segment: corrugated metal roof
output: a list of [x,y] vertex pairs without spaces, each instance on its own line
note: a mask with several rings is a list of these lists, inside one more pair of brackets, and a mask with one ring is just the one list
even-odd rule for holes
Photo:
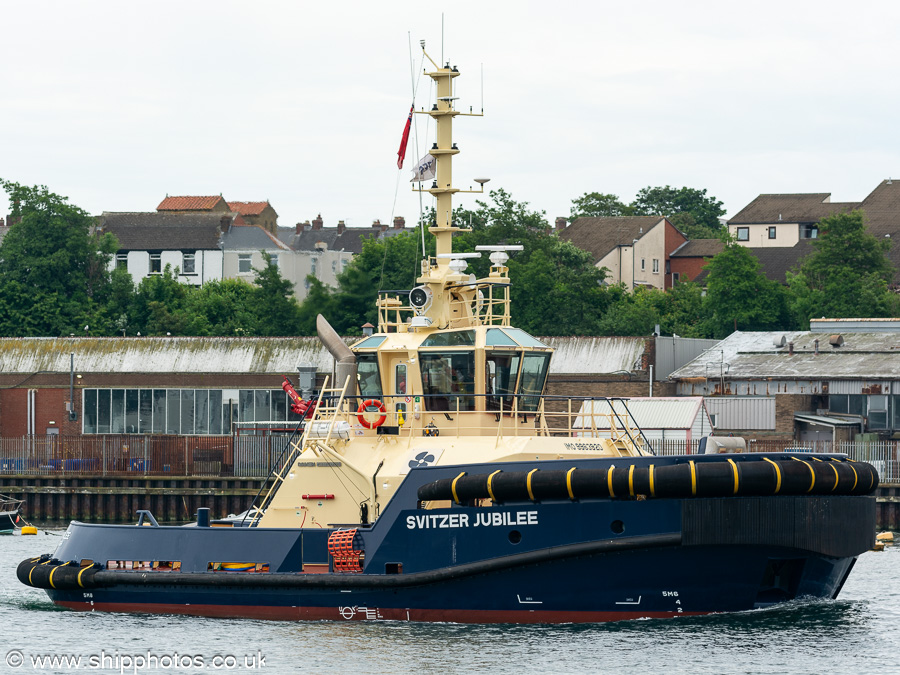
[[[808,332],[738,332],[733,334],[670,375],[670,379],[703,378],[718,379],[724,368],[725,380],[754,379],[891,379],[900,378],[900,333],[847,333],[843,347],[832,348],[822,334]],[[783,335],[785,340],[785,347],[777,347],[774,341]],[[815,354],[815,339],[819,339],[819,353]],[[793,355],[789,354],[789,342],[794,342]]]
[[39,372],[68,373],[70,369],[70,354],[74,353],[74,366],[77,373],[186,373],[293,374],[300,363],[314,364],[319,371],[331,372],[334,360],[316,337],[271,338],[169,337],[165,338],[0,338],[0,373],[34,373]]
[[645,349],[645,338],[625,337],[548,337],[539,339],[556,351],[552,360],[550,370],[551,374],[608,374],[624,371],[631,372],[640,368],[640,362]]
[[[638,426],[642,429],[690,429],[698,415],[705,414],[702,397],[655,397],[653,398],[631,398],[624,402],[616,400],[612,402],[612,407],[624,421],[627,417],[626,406]],[[606,401],[585,401],[573,426],[577,428],[589,428],[606,429],[610,428],[610,403]],[[593,424],[589,417],[593,415]],[[616,421],[617,429],[621,425]]]

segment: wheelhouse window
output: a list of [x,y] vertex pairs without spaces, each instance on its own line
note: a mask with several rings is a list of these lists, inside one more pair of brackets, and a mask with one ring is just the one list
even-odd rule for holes
[[474,355],[472,351],[438,353],[434,352],[420,352],[420,360],[426,409],[430,410],[453,411],[451,410],[470,411],[475,409]]
[[357,373],[360,395],[364,398],[380,398],[382,395],[382,389],[376,353],[370,353],[368,354],[357,354]]
[[491,351],[486,355],[485,366],[485,379],[486,409],[491,410],[511,411],[514,405],[514,398],[521,362],[521,354],[517,352],[507,352]]
[[150,274],[160,274],[162,270],[161,263],[161,253],[149,253],[149,270]]
[[521,396],[519,402],[519,411],[536,411],[545,385],[549,367],[550,353],[526,353],[524,357],[519,392]]
[[182,274],[191,274],[191,275],[196,273],[195,262],[195,253],[183,253],[182,260]]
[[395,394],[404,395],[407,393],[407,365],[402,363],[395,366]]
[[737,241],[749,241],[749,227],[737,227]]

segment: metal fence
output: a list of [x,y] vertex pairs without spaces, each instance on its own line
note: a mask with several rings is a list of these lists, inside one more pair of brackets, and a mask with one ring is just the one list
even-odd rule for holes
[[206,436],[112,435],[70,437],[56,435],[0,438],[0,475],[128,475],[236,477],[264,477],[268,475],[290,434],[267,434],[262,435]]
[[[252,477],[266,477],[282,458],[291,434],[283,430],[256,429],[251,434],[244,431],[231,436],[163,436],[159,435],[33,436],[0,439],[0,475],[78,475]],[[883,482],[900,482],[900,441],[832,443],[828,441],[804,442],[750,439],[746,445],[749,452],[775,452],[844,453],[854,460],[869,462],[875,466]],[[697,453],[699,440],[667,439],[650,441],[653,453],[664,456]]]

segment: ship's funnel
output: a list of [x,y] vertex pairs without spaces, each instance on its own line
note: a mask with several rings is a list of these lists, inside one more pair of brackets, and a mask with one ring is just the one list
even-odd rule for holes
[[357,378],[357,365],[355,356],[323,315],[319,314],[317,318],[317,333],[320,340],[336,360],[335,377],[335,386],[342,387],[349,376],[350,380],[347,396],[356,396]]

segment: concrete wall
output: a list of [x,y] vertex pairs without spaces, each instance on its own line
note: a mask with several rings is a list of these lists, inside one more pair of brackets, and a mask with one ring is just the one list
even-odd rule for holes
[[[750,237],[746,241],[742,240],[738,241],[739,244],[753,248],[762,247],[791,247],[799,242],[799,223],[778,222],[769,224],[737,224],[728,226],[729,233],[736,236],[739,228],[748,228]],[[776,239],[769,239],[769,227],[775,227]]]

